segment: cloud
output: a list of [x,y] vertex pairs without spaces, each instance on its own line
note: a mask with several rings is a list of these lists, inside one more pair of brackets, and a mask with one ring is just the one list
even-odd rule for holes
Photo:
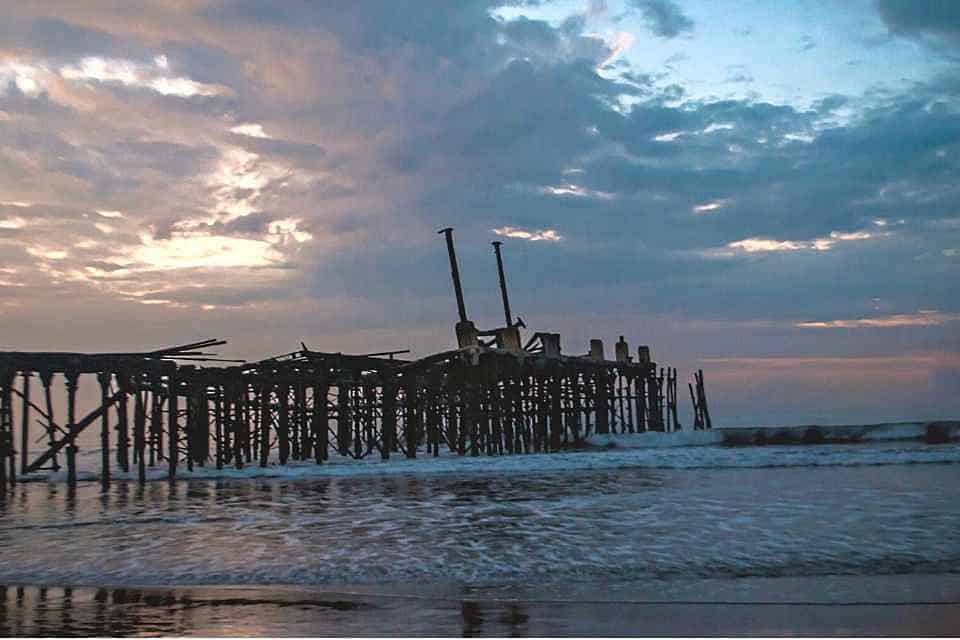
[[517,228],[509,226],[491,229],[496,235],[511,238],[516,238],[534,242],[540,241],[557,242],[562,240],[563,236],[553,229],[547,229],[532,231]]
[[872,328],[917,327],[939,326],[960,321],[960,313],[941,313],[934,310],[922,310],[914,314],[898,314],[868,318],[836,320],[798,322],[795,326],[805,329],[831,329],[838,328],[849,329]]
[[694,213],[704,214],[721,209],[726,203],[725,201],[713,201],[694,206],[692,209]]
[[[92,56],[81,59],[78,64],[63,66],[58,73],[65,79],[79,82],[88,81],[107,83],[118,83],[122,85],[147,88],[160,94],[186,98],[197,96],[207,96],[228,95],[231,90],[220,85],[207,84],[184,77],[174,77],[156,74],[156,69],[130,60],[114,59]],[[166,69],[166,65],[155,65],[160,69]]]
[[684,32],[693,31],[694,24],[672,0],[629,0],[628,5],[640,11],[647,25],[654,34],[663,38],[674,38]]
[[[95,5],[14,3],[0,32],[13,51],[0,51],[0,251],[4,254],[2,293],[10,343],[50,348],[49,340],[80,341],[62,348],[176,336],[200,326],[235,339],[235,349],[284,351],[302,339],[337,350],[391,348],[410,340],[424,350],[449,346],[451,314],[445,248],[435,229],[454,225],[470,313],[497,322],[500,308],[487,240],[509,237],[505,252],[512,297],[531,327],[561,327],[571,345],[631,327],[671,360],[675,354],[797,354],[822,351],[891,353],[909,348],[957,350],[954,323],[913,325],[896,344],[869,331],[819,331],[796,324],[914,316],[920,308],[956,315],[960,149],[959,80],[954,72],[911,84],[909,91],[823,96],[804,107],[755,98],[690,97],[690,92],[623,55],[622,23],[593,35],[596,17],[559,21],[498,17],[493,3],[283,3],[139,4],[121,13]],[[640,2],[637,11],[657,36],[674,37],[692,31],[693,23],[674,4]],[[69,295],[81,308],[71,333],[57,329],[51,307]]]
[[230,128],[230,131],[237,134],[251,137],[268,139],[270,137],[265,133],[262,125],[255,123],[247,123],[245,124],[237,125]]
[[947,38],[956,44],[960,41],[960,5],[950,0],[876,0],[876,6],[882,19],[892,33],[904,35],[928,34]]

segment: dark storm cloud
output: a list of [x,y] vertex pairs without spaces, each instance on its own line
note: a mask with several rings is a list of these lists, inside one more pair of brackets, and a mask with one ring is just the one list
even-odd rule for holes
[[876,0],[876,4],[881,16],[892,32],[900,34],[929,33],[948,37],[956,44],[960,39],[960,4],[952,0]]
[[640,11],[650,29],[655,35],[665,38],[674,38],[684,32],[693,31],[694,24],[672,0],[629,0],[629,5]]

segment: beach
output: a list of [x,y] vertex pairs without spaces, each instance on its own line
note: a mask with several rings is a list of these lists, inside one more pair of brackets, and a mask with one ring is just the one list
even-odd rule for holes
[[523,464],[504,470],[495,458],[423,460],[324,467],[323,476],[278,469],[273,477],[200,478],[175,482],[116,482],[104,493],[96,482],[81,482],[74,493],[58,481],[21,482],[7,499],[0,517],[1,632],[8,635],[940,635],[956,633],[960,616],[960,505],[953,492],[960,444],[881,440],[873,443],[751,447],[681,446],[659,448],[615,446],[565,454],[512,456]]

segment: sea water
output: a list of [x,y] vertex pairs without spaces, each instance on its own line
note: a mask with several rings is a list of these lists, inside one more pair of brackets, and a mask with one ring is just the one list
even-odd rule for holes
[[0,633],[47,634],[382,634],[748,633],[939,632],[960,629],[960,499],[957,486],[960,443],[930,445],[913,439],[810,446],[721,447],[701,437],[674,438],[675,446],[648,446],[649,438],[624,436],[587,451],[517,456],[349,462],[223,471],[200,469],[175,483],[116,481],[104,492],[96,482],[81,482],[73,492],[57,479],[19,483],[0,508]]

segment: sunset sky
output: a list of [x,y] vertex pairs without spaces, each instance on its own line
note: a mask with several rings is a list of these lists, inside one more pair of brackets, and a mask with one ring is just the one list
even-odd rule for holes
[[656,0],[285,2],[162,0],[151,2],[5,2],[0,37],[0,350],[140,351],[211,336],[230,340],[221,355],[256,359],[294,350],[302,340],[317,350],[361,352],[411,348],[417,356],[453,346],[456,311],[440,227],[454,226],[469,316],[484,328],[502,323],[491,240],[502,239],[513,309],[531,329],[561,332],[565,353],[585,353],[590,337],[651,345],[655,360],[679,367],[682,381],[701,366],[719,424],[868,421],[960,416],[960,2],[873,0],[716,1]]

